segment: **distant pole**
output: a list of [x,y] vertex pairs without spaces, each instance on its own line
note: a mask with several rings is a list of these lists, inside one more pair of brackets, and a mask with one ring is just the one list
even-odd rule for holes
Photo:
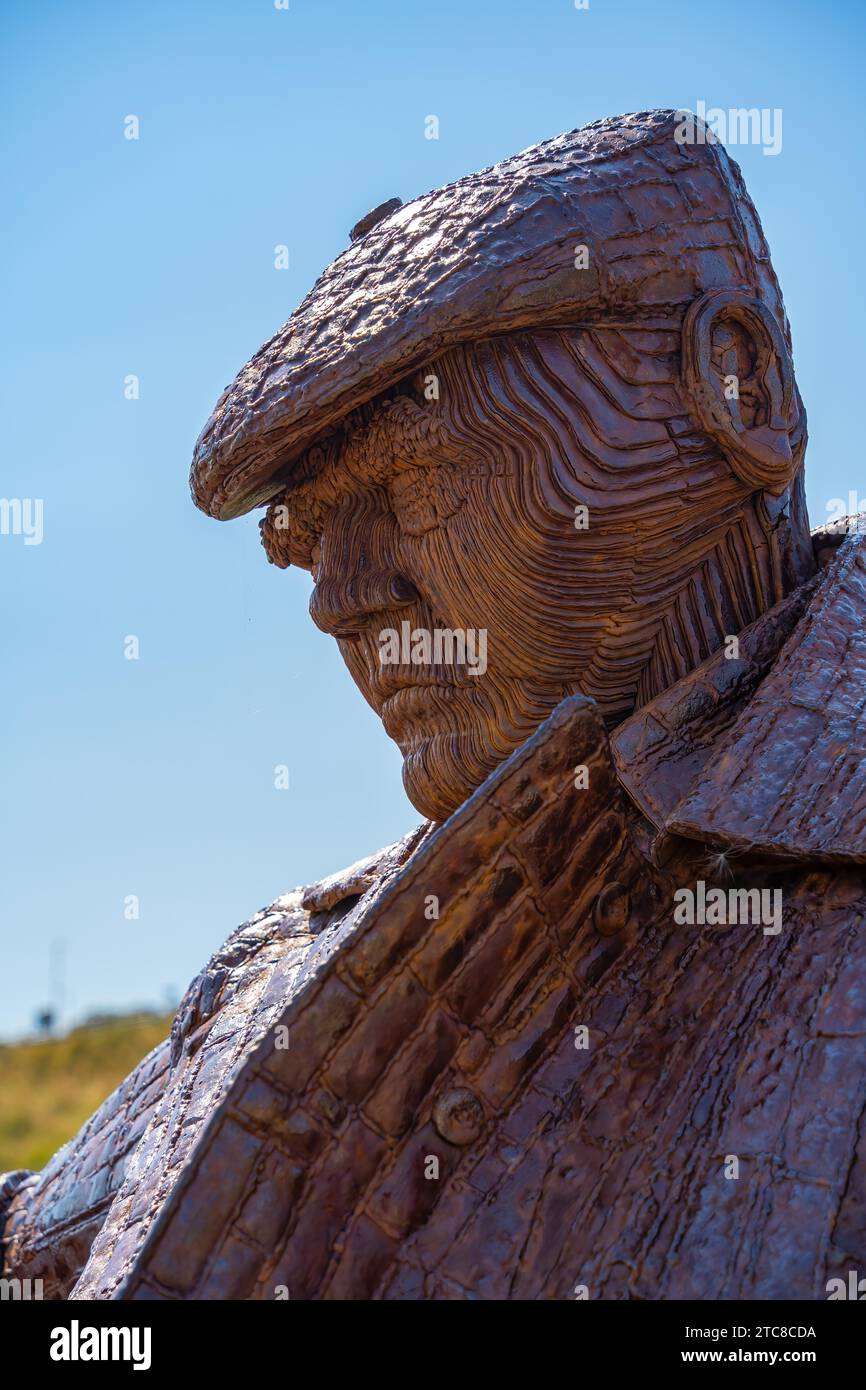
[[66,955],[65,950],[66,944],[64,938],[57,938],[52,942],[50,950],[50,994],[55,1003],[58,1020],[62,1017],[65,1004],[65,975]]

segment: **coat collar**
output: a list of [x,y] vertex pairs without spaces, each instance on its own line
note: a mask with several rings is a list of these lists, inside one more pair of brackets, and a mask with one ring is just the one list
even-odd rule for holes
[[715,845],[722,850],[792,860],[866,862],[866,536],[860,533],[849,536],[832,556],[826,570],[740,633],[738,657],[730,659],[722,650],[630,717],[611,737],[614,762],[622,787],[658,830]]

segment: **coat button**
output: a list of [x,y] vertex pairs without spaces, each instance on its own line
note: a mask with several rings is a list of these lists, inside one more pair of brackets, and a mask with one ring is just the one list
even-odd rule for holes
[[484,1122],[484,1114],[482,1106],[476,1096],[468,1089],[456,1089],[447,1093],[437,1101],[433,1111],[433,1122],[440,1136],[453,1145],[464,1146],[470,1143],[480,1135]]
[[597,931],[604,936],[614,935],[624,927],[628,921],[630,913],[630,897],[628,889],[620,882],[613,882],[605,886],[598,897],[593,910],[593,920]]

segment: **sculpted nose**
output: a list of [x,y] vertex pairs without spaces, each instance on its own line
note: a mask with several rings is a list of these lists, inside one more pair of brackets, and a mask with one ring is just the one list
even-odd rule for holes
[[358,636],[370,616],[417,602],[419,595],[414,585],[401,570],[395,519],[386,499],[379,491],[371,491],[363,495],[348,496],[329,512],[321,537],[319,562],[314,572],[315,586],[310,602],[310,615],[321,630],[337,637]]
[[327,574],[317,579],[310,603],[310,612],[314,622],[323,631],[337,637],[356,637],[364,625],[363,619],[368,615],[408,605],[418,600],[418,592],[410,580],[395,569],[379,569],[330,578]]

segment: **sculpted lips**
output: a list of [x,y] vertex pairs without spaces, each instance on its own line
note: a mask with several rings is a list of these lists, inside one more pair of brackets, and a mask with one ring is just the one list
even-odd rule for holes
[[395,738],[410,724],[422,720],[430,723],[443,713],[443,704],[453,699],[458,687],[452,684],[443,684],[431,681],[419,681],[402,685],[384,698],[381,705],[381,717],[387,733]]

